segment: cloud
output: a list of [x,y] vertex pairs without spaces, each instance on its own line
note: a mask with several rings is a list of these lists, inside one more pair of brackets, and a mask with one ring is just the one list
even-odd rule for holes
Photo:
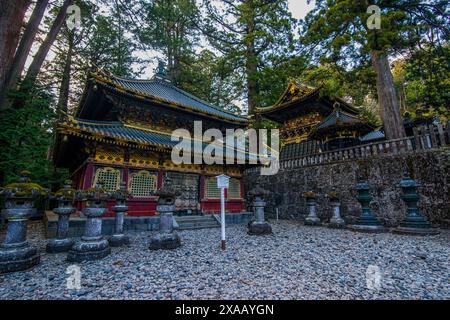
[[315,5],[315,1],[314,0],[309,4],[308,5],[307,0],[288,0],[288,2],[289,8],[294,18],[301,19],[305,17],[307,13],[313,9]]

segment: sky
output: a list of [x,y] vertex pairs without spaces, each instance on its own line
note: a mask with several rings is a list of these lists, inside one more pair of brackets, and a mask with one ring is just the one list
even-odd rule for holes
[[310,10],[313,9],[315,2],[314,0],[308,5],[306,0],[288,0],[289,6],[289,8],[294,18],[299,19],[303,19]]
[[[310,4],[307,3],[307,0],[288,0],[289,9],[291,12],[293,17],[297,19],[303,19],[307,14],[310,11],[314,8],[315,2],[316,1],[312,0]],[[144,79],[150,79],[154,75],[154,71],[157,64],[156,60],[150,61],[149,62],[148,66],[144,69],[142,74],[137,78]],[[163,56],[154,51],[147,51],[145,52],[140,52],[136,55],[142,58],[148,58],[149,56],[163,58]],[[241,108],[246,104],[242,101],[234,101],[232,102]],[[136,65],[136,69],[138,68]]]
[[[288,0],[288,5],[293,17],[297,19],[303,19],[309,11],[313,9],[315,4],[315,0],[311,0],[311,4],[307,4],[308,0]],[[148,66],[144,69],[142,74],[137,78],[144,79],[150,79],[153,75],[157,64],[156,59],[149,59]],[[142,58],[146,59],[155,57],[164,58],[162,55],[152,50],[144,52],[137,52],[136,55]],[[51,51],[46,59],[52,59],[54,56],[54,52]],[[27,60],[26,66],[28,67],[32,59],[31,55]],[[37,48],[33,48],[32,53],[34,54]],[[139,65],[134,68],[139,70]],[[242,102],[239,102],[237,104],[241,106]],[[31,15],[31,12],[27,13]]]
[[[309,11],[311,11],[314,7],[316,1],[312,0],[310,4],[307,4],[308,0],[288,0],[289,9],[291,12],[293,17],[297,19],[303,19]],[[154,69],[156,68],[157,62],[155,61],[150,61],[148,67],[145,68],[143,72],[138,78],[144,79],[148,79],[152,77],[154,73]],[[144,53],[138,53],[137,56],[144,58],[149,56],[156,56],[163,59],[163,56],[153,51],[147,51]],[[136,71],[138,68],[136,66]]]

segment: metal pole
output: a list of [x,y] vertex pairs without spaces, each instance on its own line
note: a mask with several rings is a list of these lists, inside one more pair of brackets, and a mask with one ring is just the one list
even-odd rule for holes
[[224,192],[224,188],[221,188],[221,246],[222,250],[225,250],[226,246],[225,237],[225,207]]

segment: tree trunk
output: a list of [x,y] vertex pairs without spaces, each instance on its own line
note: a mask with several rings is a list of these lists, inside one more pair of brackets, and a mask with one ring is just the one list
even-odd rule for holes
[[26,28],[14,56],[14,59],[10,68],[5,77],[4,85],[0,89],[0,108],[5,108],[7,105],[6,96],[9,91],[15,88],[16,85],[24,68],[25,64],[33,43],[34,39],[48,3],[48,0],[38,0],[38,1],[29,20]]
[[67,15],[67,8],[72,4],[73,0],[65,0],[62,6],[59,11],[57,16],[52,25],[44,41],[39,48],[28,70],[25,80],[27,82],[30,84],[34,83],[45,59],[63,24]]
[[381,113],[381,117],[383,121],[385,133],[387,139],[395,139],[405,137],[406,135],[403,124],[403,119],[400,110],[399,101],[397,97],[389,64],[386,54],[376,51],[372,51],[371,54],[373,67],[377,74],[377,90]]
[[0,0],[0,93],[3,89],[3,86],[12,63],[13,59],[20,37],[21,28],[26,11],[31,1],[29,0]]
[[69,32],[68,45],[68,49],[65,61],[60,90],[58,101],[57,110],[58,116],[61,117],[65,113],[67,113],[68,109],[69,89],[70,85],[71,73],[72,62],[73,46],[74,46],[73,41],[73,33]]
[[[258,92],[258,88],[256,76],[257,72],[257,57],[255,47],[255,23],[254,16],[250,15],[247,20],[246,33],[246,67],[247,89],[248,111],[249,116],[254,113],[256,106],[256,97]],[[253,0],[249,0],[247,4],[249,8],[248,7],[248,12],[252,14],[254,13],[253,4]]]

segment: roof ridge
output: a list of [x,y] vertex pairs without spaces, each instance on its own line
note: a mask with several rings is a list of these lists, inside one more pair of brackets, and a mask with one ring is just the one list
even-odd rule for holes
[[95,120],[85,119],[79,118],[75,118],[74,116],[73,120],[77,123],[84,124],[100,125],[98,126],[105,125],[123,125],[123,123],[119,121],[113,121]]
[[217,111],[219,111],[232,116],[240,118],[243,120],[249,120],[244,116],[235,114],[231,112],[220,107],[214,105],[180,88],[179,88],[172,83],[157,78],[147,79],[135,79],[122,77],[115,75],[112,73],[103,69],[97,69],[97,72],[102,74],[104,76],[116,79],[116,80],[130,82],[149,84],[156,83],[169,87],[190,98],[200,103],[202,103],[212,108]]
[[229,111],[217,106],[213,105],[210,103],[182,89],[177,87],[171,83],[164,83],[164,84],[172,87],[179,92],[197,101],[205,104],[215,109],[215,110],[219,111],[235,116],[245,119],[246,118],[241,115],[237,115]]

